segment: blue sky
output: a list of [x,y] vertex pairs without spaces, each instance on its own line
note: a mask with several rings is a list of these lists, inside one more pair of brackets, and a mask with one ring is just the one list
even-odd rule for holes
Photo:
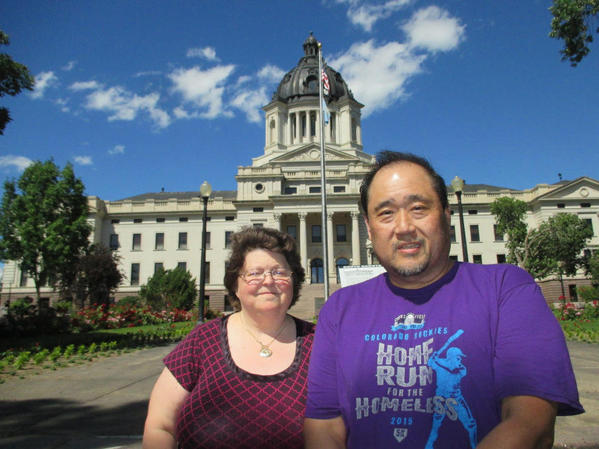
[[111,201],[146,192],[197,190],[205,179],[217,190],[234,190],[236,169],[263,153],[264,129],[261,107],[268,102],[283,74],[295,66],[303,54],[302,45],[311,30],[322,44],[325,60],[343,75],[357,100],[365,104],[362,123],[364,150],[372,155],[382,149],[409,151],[428,157],[448,182],[457,174],[470,183],[483,183],[521,189],[544,183],[584,176],[599,178],[599,46],[576,68],[560,60],[561,43],[548,37],[551,1],[407,0],[373,1],[156,1],[61,1],[1,0],[0,27],[11,37],[11,45],[0,49],[28,66],[38,83],[35,92],[0,99],[14,117],[0,138],[0,179],[16,178],[29,161],[53,158],[60,167],[70,160],[89,193]]

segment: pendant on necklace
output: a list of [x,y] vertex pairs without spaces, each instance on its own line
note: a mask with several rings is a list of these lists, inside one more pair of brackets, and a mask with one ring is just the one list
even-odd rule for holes
[[259,354],[261,357],[267,358],[271,356],[272,355],[272,351],[268,348],[269,347],[263,346],[260,351]]

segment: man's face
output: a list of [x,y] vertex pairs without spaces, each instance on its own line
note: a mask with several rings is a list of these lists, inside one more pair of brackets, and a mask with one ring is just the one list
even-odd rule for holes
[[449,258],[449,209],[444,210],[434,189],[430,175],[419,165],[408,162],[396,162],[383,167],[375,176],[370,186],[366,224],[375,254],[390,276],[391,281],[397,286],[405,288],[419,288],[430,284],[445,274],[451,266]]

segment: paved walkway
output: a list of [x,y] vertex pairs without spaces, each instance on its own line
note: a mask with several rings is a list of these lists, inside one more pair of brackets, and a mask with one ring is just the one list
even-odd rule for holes
[[[26,379],[8,379],[4,384],[0,384],[0,449],[140,449],[147,402],[154,382],[162,369],[161,358],[171,350],[172,345],[123,354],[117,357],[103,358],[87,364],[51,371]],[[582,402],[588,413],[579,416],[558,418],[556,430],[556,447],[581,448],[599,448],[599,383],[596,379],[599,372],[599,344],[569,343],[571,356],[576,371]]]

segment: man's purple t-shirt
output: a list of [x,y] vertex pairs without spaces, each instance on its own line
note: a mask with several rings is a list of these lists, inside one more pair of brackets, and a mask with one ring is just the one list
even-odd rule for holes
[[536,284],[528,273],[512,265],[486,265],[456,263],[444,277],[423,289],[407,290],[392,286],[386,273],[360,284],[341,289],[334,293],[321,310],[310,363],[306,417],[324,420],[342,415],[348,431],[348,448],[462,448],[473,447],[500,422],[502,398],[515,395],[531,395],[558,402],[560,415],[582,413],[575,380],[562,331]]

